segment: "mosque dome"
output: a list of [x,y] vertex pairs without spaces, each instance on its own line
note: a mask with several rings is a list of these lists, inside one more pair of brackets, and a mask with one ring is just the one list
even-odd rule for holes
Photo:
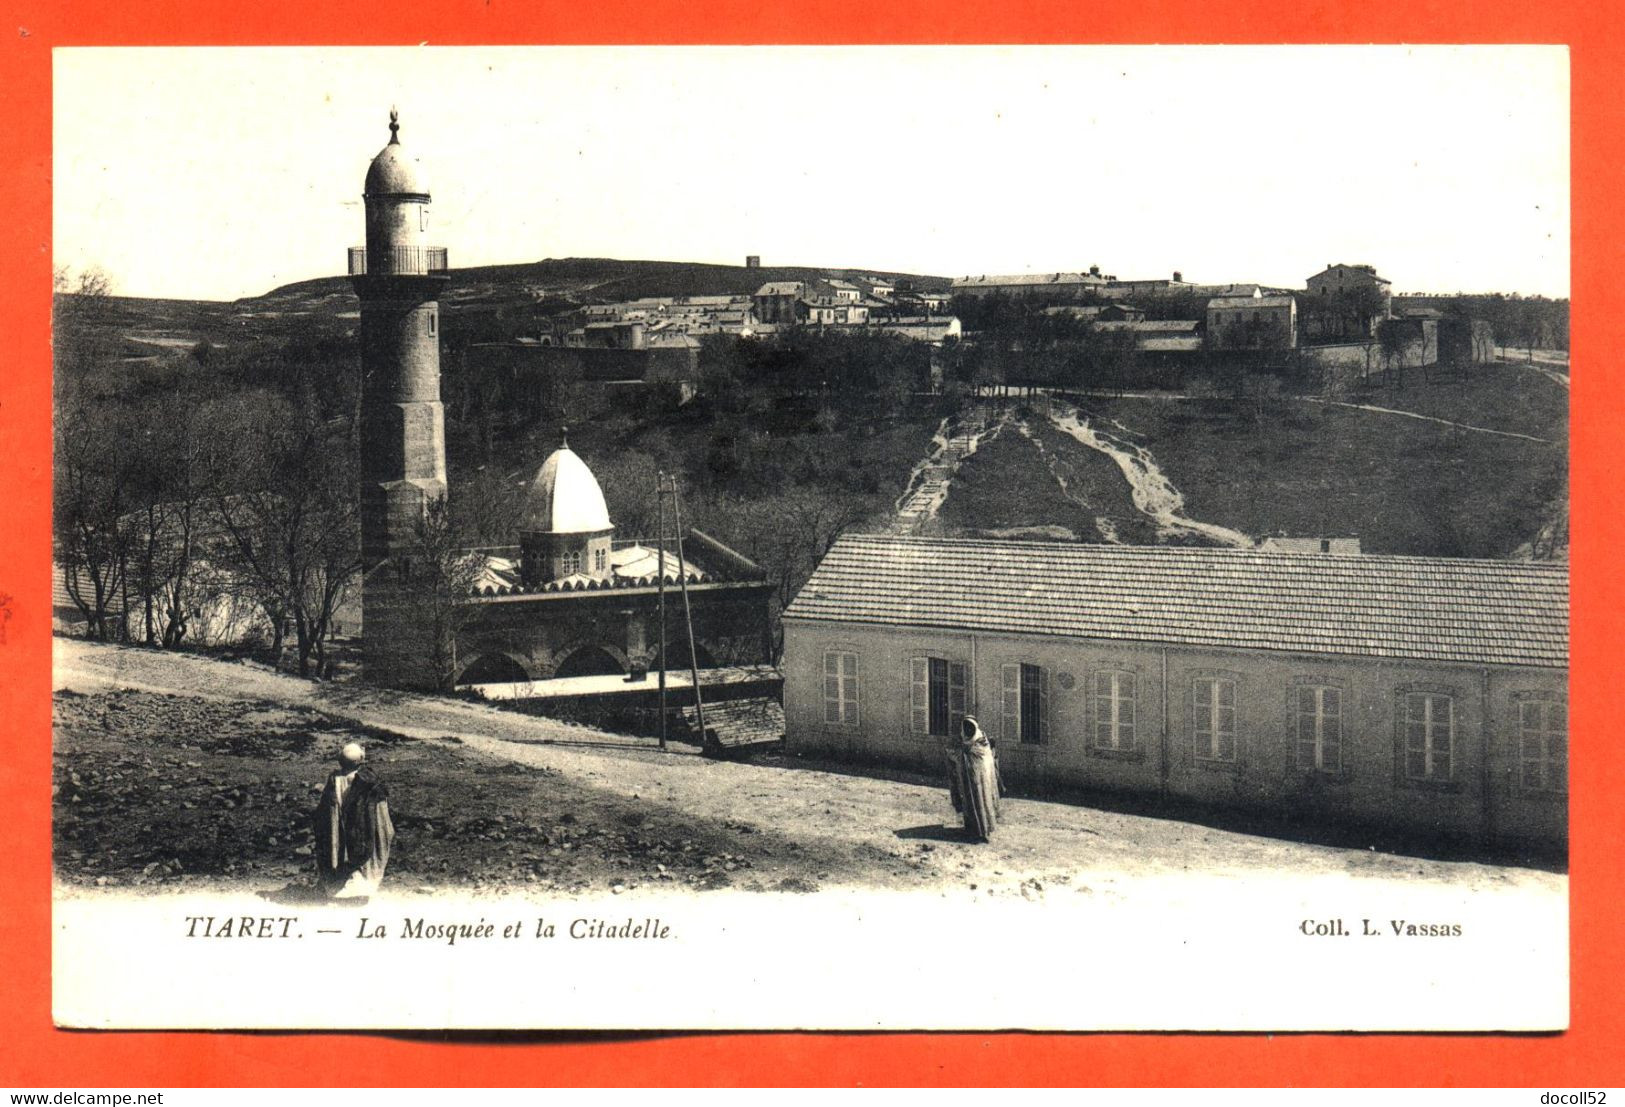
[[391,137],[389,142],[371,162],[365,178],[364,193],[368,196],[401,195],[429,195],[429,188],[426,176],[418,160],[405,152],[398,139],[398,114],[392,110],[390,123]]
[[565,443],[544,461],[529,490],[521,521],[521,533],[577,534],[607,531],[612,528],[602,490],[589,468]]

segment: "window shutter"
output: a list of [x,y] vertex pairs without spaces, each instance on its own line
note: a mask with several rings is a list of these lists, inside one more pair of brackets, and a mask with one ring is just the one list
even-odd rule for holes
[[1340,770],[1341,763],[1340,691],[1334,688],[1324,688],[1320,690],[1322,703],[1322,714],[1321,723],[1322,767],[1330,772]]
[[1412,778],[1422,778],[1426,776],[1426,729],[1423,714],[1424,709],[1417,695],[1406,696],[1405,719],[1406,751],[1406,774]]
[[1316,709],[1317,689],[1310,687],[1300,687],[1296,692],[1297,760],[1300,769],[1314,769],[1318,767],[1316,753]]
[[1118,674],[1118,727],[1119,735],[1118,744],[1120,748],[1131,749],[1135,746],[1136,702],[1137,678],[1131,674]]
[[849,725],[856,726],[860,724],[860,693],[858,663],[858,655],[854,653],[844,653],[841,657],[844,699],[843,722]]
[[916,734],[927,734],[929,729],[929,680],[927,659],[922,657],[911,658],[911,731]]
[[1039,732],[1035,739],[1041,743],[1049,741],[1050,731],[1050,723],[1048,689],[1048,672],[1046,668],[1039,667],[1038,671],[1039,675]]
[[1017,664],[1006,664],[1001,666],[1001,724],[1000,731],[1001,739],[1007,742],[1016,742],[1021,739],[1020,726],[1020,679],[1021,667]]
[[1430,775],[1443,780],[1451,780],[1453,771],[1453,698],[1444,696],[1431,697],[1432,763]]
[[1217,682],[1206,679],[1198,679],[1193,684],[1193,725],[1196,750],[1199,757],[1217,757],[1217,744],[1213,730],[1213,697]]
[[1096,746],[1108,748],[1112,746],[1112,674],[1104,672],[1096,672],[1093,677],[1092,684],[1094,707],[1094,738]]
[[967,709],[967,686],[965,665],[958,663],[950,663],[948,667],[949,673],[949,736],[958,737],[960,724]]

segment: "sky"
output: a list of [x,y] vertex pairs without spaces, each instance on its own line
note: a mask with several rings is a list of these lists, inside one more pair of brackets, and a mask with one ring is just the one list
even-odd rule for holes
[[1093,264],[1124,279],[1165,277],[1297,287],[1330,262],[1371,263],[1402,292],[1497,291],[1569,295],[1569,83],[1567,50],[1557,47],[638,47],[425,48],[71,48],[54,53],[54,259],[58,267],[102,269],[120,294],[220,300],[256,295],[289,282],[344,272],[345,248],[362,242],[361,187],[367,164],[387,140],[389,107],[400,109],[402,142],[429,174],[435,235],[454,267],[577,256],[773,264],[961,275],[1083,270]]

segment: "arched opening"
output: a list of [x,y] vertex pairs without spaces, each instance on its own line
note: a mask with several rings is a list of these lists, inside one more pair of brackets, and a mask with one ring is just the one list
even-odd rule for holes
[[457,685],[488,684],[526,682],[532,678],[517,661],[502,654],[487,654],[477,658],[466,667],[456,681]]
[[[688,666],[690,659],[688,642],[679,639],[668,647],[669,652],[667,662],[669,668],[684,668]],[[716,663],[714,657],[703,643],[697,643],[694,655],[695,667],[703,669],[716,668]]]
[[595,646],[584,646],[573,651],[562,660],[554,674],[555,678],[561,678],[600,675],[618,675],[625,671],[613,655],[601,647]]

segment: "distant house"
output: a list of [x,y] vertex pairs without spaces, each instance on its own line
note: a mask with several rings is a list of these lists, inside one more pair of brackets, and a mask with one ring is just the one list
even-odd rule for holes
[[1250,349],[1289,349],[1297,347],[1297,300],[1289,295],[1263,295],[1260,289],[1251,295],[1223,296],[1210,299],[1207,305],[1206,333],[1208,347],[1215,349],[1233,350]]
[[566,345],[590,349],[644,349],[646,344],[646,323],[640,320],[605,320],[587,323],[583,328],[566,336]]
[[1086,305],[1057,305],[1044,308],[1044,314],[1054,316],[1064,316],[1075,319],[1092,322],[1100,318],[1105,306],[1098,304]]
[[1077,788],[1172,797],[1272,811],[1313,828],[1335,818],[1379,824],[1430,836],[1450,833],[1561,846],[1567,833],[1568,575],[1555,563],[847,535],[839,539],[783,614],[786,742],[790,751],[943,770],[944,744],[970,714],[995,742],[1006,781],[1035,790]]
[[847,290],[858,294],[856,298],[849,297],[825,281],[786,281],[763,284],[752,298],[756,317],[761,323],[782,326],[801,324],[812,325],[859,325],[868,322],[870,308],[861,301],[861,292],[847,283]]
[[1291,536],[1280,534],[1263,538],[1258,545],[1261,550],[1272,552],[1308,553],[1357,554],[1362,553],[1359,536]]
[[754,294],[752,298],[757,319],[763,324],[794,324],[797,320],[796,305],[806,293],[806,283],[799,281],[776,281],[763,284]]
[[1125,302],[1116,302],[1102,306],[1098,317],[1101,321],[1120,322],[1134,322],[1143,321],[1146,317],[1146,313],[1143,309]]
[[864,291],[857,285],[844,280],[832,278],[824,282],[834,298],[853,303],[861,302],[865,297]]
[[1088,272],[1064,272],[1032,274],[966,276],[952,280],[953,294],[983,296],[997,293],[1009,295],[1038,294],[1066,297],[1098,292],[1106,287],[1112,278],[1101,275],[1097,267]]
[[1184,353],[1200,351],[1204,346],[1198,320],[1145,320],[1131,321],[1098,321],[1093,329],[1104,332],[1120,331],[1132,334],[1135,338],[1136,348],[1143,352]]
[[1379,276],[1372,265],[1334,263],[1306,279],[1307,297],[1306,314],[1314,320],[1311,326],[1314,332],[1329,337],[1354,338],[1375,336],[1378,322],[1393,315],[1391,282]]
[[1183,281],[1181,273],[1176,271],[1171,279],[1111,280],[1103,291],[1105,295],[1112,297],[1149,296],[1147,297],[1169,296],[1191,291],[1198,287]]
[[910,317],[901,317],[872,320],[871,327],[881,333],[898,335],[916,341],[939,345],[950,339],[958,340],[963,334],[961,321],[955,316],[926,316]]

